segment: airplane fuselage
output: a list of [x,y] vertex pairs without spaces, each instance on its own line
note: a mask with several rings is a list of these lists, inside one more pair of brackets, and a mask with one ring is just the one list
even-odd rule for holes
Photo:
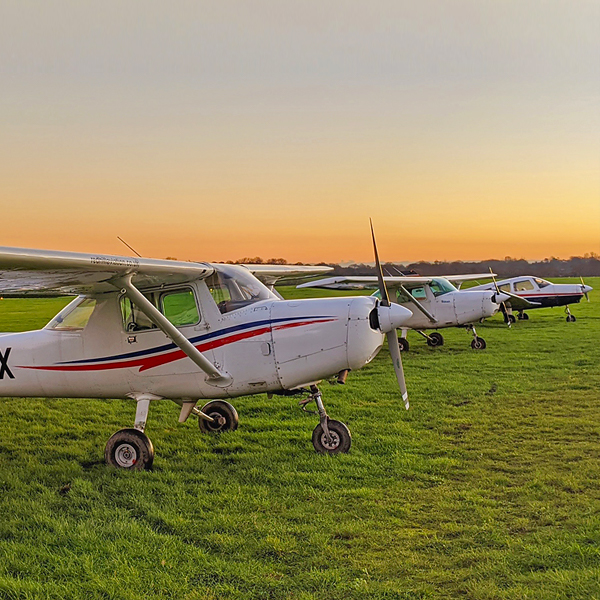
[[[290,389],[332,376],[346,369],[357,369],[369,362],[381,348],[385,336],[370,325],[369,316],[377,304],[375,297],[340,298],[295,301],[265,300],[222,314],[204,282],[198,281],[175,288],[188,290],[198,301],[198,322],[178,328],[189,341],[220,369],[231,376],[232,382],[227,387],[219,387],[207,381],[207,376],[158,328],[126,331],[122,309],[122,294],[106,293],[92,297],[94,306],[84,327],[61,328],[82,298],[76,299],[45,328],[41,330],[0,335],[0,396],[16,396],[124,398],[147,392],[161,398],[181,399],[222,398]],[[161,295],[169,292],[170,288],[160,288]]]

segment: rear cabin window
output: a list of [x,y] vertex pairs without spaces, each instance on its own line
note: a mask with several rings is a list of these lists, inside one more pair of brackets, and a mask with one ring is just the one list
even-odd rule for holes
[[[143,292],[144,296],[174,325],[178,327],[199,323],[199,313],[193,291],[188,288],[162,292]],[[123,296],[120,301],[123,324],[126,331],[131,332],[159,329],[128,297]]]
[[71,303],[64,309],[48,324],[47,328],[62,331],[72,331],[83,330],[87,324],[96,306],[96,300],[91,298],[78,298]]
[[529,280],[524,280],[516,282],[515,281],[514,287],[515,285],[515,291],[524,291],[533,290],[535,289],[533,283]]
[[499,290],[503,292],[510,292],[510,283],[506,284],[504,284],[499,286]]

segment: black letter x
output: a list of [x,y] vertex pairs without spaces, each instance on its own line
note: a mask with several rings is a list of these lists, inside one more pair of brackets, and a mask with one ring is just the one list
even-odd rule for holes
[[5,372],[9,378],[14,379],[14,376],[10,370],[8,366],[8,359],[11,349],[9,346],[4,354],[4,356],[0,350],[0,379],[4,378]]

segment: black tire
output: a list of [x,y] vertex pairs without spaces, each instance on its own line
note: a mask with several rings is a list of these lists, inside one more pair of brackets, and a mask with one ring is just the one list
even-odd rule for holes
[[215,400],[208,403],[202,407],[201,411],[216,420],[214,422],[210,422],[200,417],[198,418],[198,422],[200,430],[206,433],[220,433],[228,431],[233,431],[238,428],[239,420],[238,414],[235,408],[227,402],[219,400]]
[[123,429],[115,433],[108,441],[105,448],[105,460],[107,464],[116,468],[139,471],[144,470],[149,470],[152,466],[154,458],[154,449],[152,443],[146,434],[138,430],[132,428],[130,429]]
[[570,314],[571,315],[567,315],[566,320],[568,322],[574,322],[576,321],[576,317],[574,315]]
[[444,342],[444,338],[441,334],[437,332],[434,332],[429,335],[427,342],[428,346],[433,347],[442,346]]
[[486,343],[484,339],[480,337],[477,337],[471,341],[471,348],[475,350],[482,350],[486,348]]
[[312,442],[316,451],[323,454],[331,454],[346,453],[350,450],[351,444],[351,436],[350,431],[344,423],[334,420],[328,420],[328,428],[332,439],[329,445],[325,438],[325,433],[320,423],[314,428],[312,436]]
[[408,352],[410,347],[408,340],[406,338],[400,337],[399,339],[398,337],[398,342],[399,348],[401,352]]
[[529,315],[526,313],[522,313],[522,320],[529,320]]
[[515,314],[510,314],[506,316],[508,317],[507,318],[506,322],[509,323],[513,324],[516,323],[516,319],[514,315]]

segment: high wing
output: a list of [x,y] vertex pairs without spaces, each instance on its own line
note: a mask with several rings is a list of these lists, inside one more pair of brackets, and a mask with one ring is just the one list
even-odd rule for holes
[[[306,288],[311,287],[315,288],[336,289],[366,289],[377,288],[378,280],[376,276],[338,276],[305,283],[296,287],[301,288]],[[409,290],[424,285],[429,284],[435,279],[445,279],[452,282],[462,282],[468,280],[482,279],[487,276],[488,278],[492,275],[488,274],[453,275],[447,276],[384,276],[384,280],[387,287],[392,289],[402,286]]]
[[96,294],[115,290],[114,280],[130,274],[133,285],[144,287],[163,284],[180,283],[206,278],[215,271],[210,264],[106,255],[19,248],[0,247],[0,294],[5,297],[30,297]]
[[286,265],[260,264],[243,264],[252,274],[264,283],[271,286],[283,278],[305,277],[317,275],[333,270],[333,267],[322,266]]

